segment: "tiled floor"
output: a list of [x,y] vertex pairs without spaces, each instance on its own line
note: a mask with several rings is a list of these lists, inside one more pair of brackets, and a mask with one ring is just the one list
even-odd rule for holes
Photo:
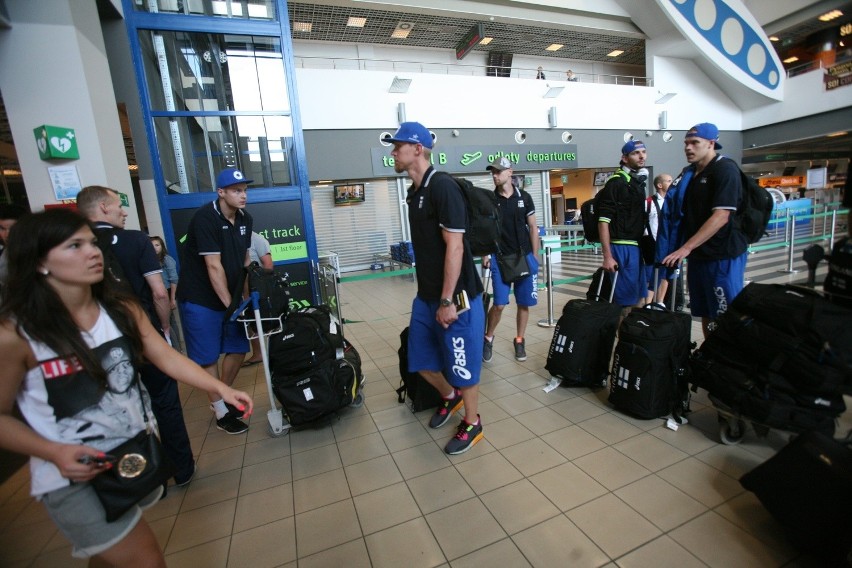
[[[269,404],[262,368],[241,370],[237,385],[254,393],[256,408],[248,435],[228,436],[216,429],[202,393],[183,390],[187,423],[198,460],[198,475],[187,488],[170,489],[167,497],[144,515],[158,536],[170,567],[452,567],[529,566],[718,567],[818,566],[819,562],[799,555],[755,498],[740,487],[738,477],[773,454],[787,439],[779,431],[762,440],[750,432],[740,446],[723,446],[718,441],[717,414],[702,394],[695,396],[689,424],[673,432],[661,420],[639,421],[620,414],[608,405],[605,391],[560,388],[545,394],[548,375],[543,368],[553,329],[535,325],[546,316],[546,301],[533,310],[527,334],[528,361],[519,364],[512,358],[515,307],[508,307],[498,330],[494,358],[483,370],[480,409],[486,438],[465,455],[449,457],[441,450],[455,429],[455,419],[438,431],[427,428],[428,412],[414,414],[396,399],[398,333],[406,326],[415,289],[409,277],[343,283],[341,294],[347,336],[362,354],[367,381],[365,406],[346,410],[330,424],[272,439],[267,432],[266,414]],[[40,505],[28,496],[28,471],[25,467],[0,487],[0,567],[84,566],[70,557],[68,542],[58,533]],[[557,293],[553,303],[559,309],[571,297]]]

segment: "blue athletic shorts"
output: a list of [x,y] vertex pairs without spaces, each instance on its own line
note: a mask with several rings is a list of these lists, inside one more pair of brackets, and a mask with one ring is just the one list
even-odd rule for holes
[[[643,277],[647,283],[647,288],[650,292],[654,290],[655,276],[654,277],[655,268],[653,264],[649,265],[643,265],[644,276]],[[674,269],[668,268],[664,266],[660,266],[658,273],[658,285],[663,279],[672,280],[674,277]]]
[[690,297],[690,311],[693,316],[707,318],[714,320],[727,310],[728,306],[743,288],[747,253],[733,259],[715,260],[704,260],[690,259],[688,263],[687,279]]
[[509,304],[509,296],[510,288],[514,287],[514,293],[517,305],[530,307],[537,305],[538,296],[537,285],[539,264],[537,255],[530,252],[527,257],[531,272],[530,276],[523,279],[510,285],[506,284],[500,275],[498,264],[494,255],[491,256],[490,266],[492,271],[493,297],[493,301],[494,305],[504,306]]
[[464,388],[478,384],[482,365],[482,354],[485,317],[481,295],[471,299],[471,309],[459,315],[459,319],[445,330],[434,318],[439,306],[439,301],[425,301],[416,296],[413,302],[408,344],[408,371],[415,372],[422,370],[443,372],[448,382],[456,388]]
[[221,353],[247,353],[250,349],[249,343],[243,324],[239,322],[225,322],[225,310],[218,311],[189,302],[180,302],[179,306],[184,333],[184,338],[188,357],[201,366],[208,366],[217,362]]
[[[640,254],[639,247],[634,245],[612,244],[611,248],[612,254],[618,266],[618,277],[615,292],[613,298],[613,303],[626,307],[636,305],[641,299],[645,297],[646,285]],[[614,275],[610,274],[610,279]]]

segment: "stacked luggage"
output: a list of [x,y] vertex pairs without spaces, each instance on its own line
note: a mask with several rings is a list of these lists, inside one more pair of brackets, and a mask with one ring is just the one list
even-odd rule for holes
[[363,376],[360,356],[354,346],[344,339],[340,325],[336,322],[327,306],[310,306],[289,313],[279,334],[271,336],[269,346],[269,365],[273,393],[281,404],[285,415],[291,426],[299,426],[319,420],[347,406],[357,407],[363,403]]
[[830,302],[813,290],[787,285],[752,283],[745,288],[719,320],[717,328],[690,360],[693,385],[707,390],[713,403],[728,420],[720,421],[722,442],[735,443],[741,439],[744,420],[751,420],[759,434],[774,428],[798,433],[813,430],[832,435],[835,428],[835,419],[846,410],[842,395],[852,391],[852,310]]

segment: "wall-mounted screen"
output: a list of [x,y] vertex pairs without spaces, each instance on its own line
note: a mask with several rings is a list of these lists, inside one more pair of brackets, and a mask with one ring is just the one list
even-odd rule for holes
[[349,184],[347,185],[334,185],[334,197],[335,205],[347,205],[357,203],[365,202],[365,189],[364,184]]
[[595,172],[594,185],[599,186],[605,185],[606,181],[615,173],[611,171],[606,172]]

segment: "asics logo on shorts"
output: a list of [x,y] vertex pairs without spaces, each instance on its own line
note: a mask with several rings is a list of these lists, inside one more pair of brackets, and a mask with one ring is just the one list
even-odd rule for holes
[[716,297],[717,305],[717,314],[721,314],[727,311],[728,304],[724,289],[718,286],[714,288],[714,293]]
[[454,364],[452,368],[452,373],[460,378],[464,380],[471,380],[471,372],[466,367],[466,356],[464,338],[460,337],[454,337],[452,340]]

